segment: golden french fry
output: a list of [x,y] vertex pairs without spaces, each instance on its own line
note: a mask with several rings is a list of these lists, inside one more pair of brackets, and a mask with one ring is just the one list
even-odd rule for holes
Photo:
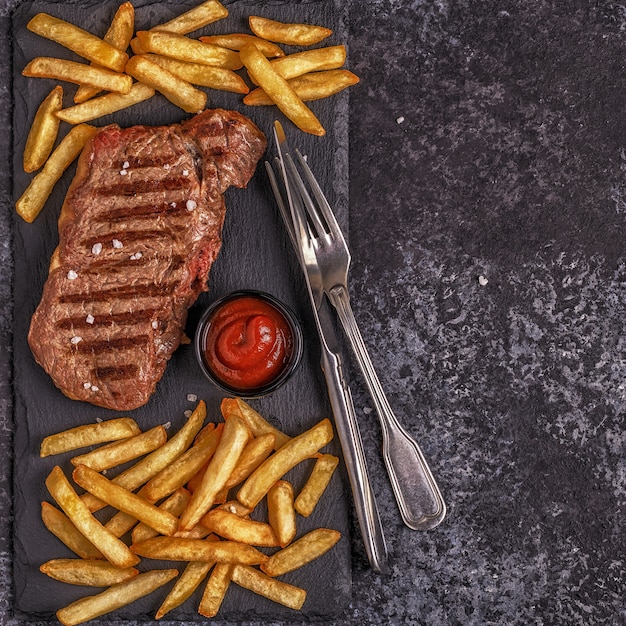
[[81,448],[108,442],[121,440],[142,433],[139,427],[133,418],[124,417],[80,426],[66,430],[44,438],[40,447],[40,458],[75,450]]
[[132,50],[135,55],[145,54],[148,52],[144,49],[143,49],[139,40],[136,36],[130,41],[130,46]]
[[124,543],[107,531],[104,527],[89,511],[80,499],[59,466],[55,466],[46,480],[46,487],[59,506],[83,535],[101,551],[105,558],[115,565],[122,568],[131,567],[136,564],[139,560]]
[[240,69],[242,65],[239,54],[235,51],[205,43],[195,39],[169,32],[152,31],[137,31],[137,37],[143,50],[184,61],[234,70]]
[[249,88],[243,79],[232,70],[183,61],[165,56],[153,54],[146,54],[145,57],[176,76],[192,84],[230,92],[246,94],[249,92]]
[[138,82],[133,84],[130,90],[127,94],[111,93],[95,98],[90,99],[85,102],[63,109],[56,114],[58,118],[71,124],[76,124],[93,120],[98,118],[124,109],[144,101],[150,98],[155,94],[155,90],[149,86]]
[[231,488],[241,483],[268,457],[274,448],[275,438],[273,434],[267,433],[251,439],[244,449],[234,469],[224,487],[227,491]]
[[179,34],[187,34],[228,16],[228,10],[217,0],[208,0],[167,22],[152,28],[152,30],[169,32]]
[[274,449],[276,450],[281,447],[291,439],[290,437],[278,429],[272,426],[268,421],[241,398],[224,398],[221,403],[221,412],[226,421],[232,414],[244,420],[256,438],[257,437],[269,433],[273,434],[275,438]]
[[98,37],[70,23],[44,13],[39,13],[32,18],[27,25],[28,29],[33,32],[58,43],[79,55],[99,65],[118,72],[122,72],[128,59],[128,55]]
[[143,83],[158,91],[175,105],[190,113],[197,113],[205,108],[207,100],[207,95],[190,84],[152,62],[142,55],[135,55],[129,61],[126,68],[127,73]]
[[73,626],[106,614],[125,606],[154,591],[168,582],[178,575],[178,571],[174,569],[154,570],[140,574],[130,581],[111,586],[102,593],[80,599],[58,611],[56,615],[59,621],[65,626]]
[[234,50],[240,50],[245,44],[252,43],[267,57],[282,57],[286,54],[279,46],[272,42],[249,34],[241,33],[225,34],[199,37],[199,40],[203,42]]
[[100,130],[85,123],[72,128],[52,153],[43,167],[31,181],[29,185],[16,203],[16,211],[25,221],[32,223],[43,208],[55,185],[69,166],[78,156],[88,141]]
[[72,475],[75,482],[81,487],[93,494],[98,498],[122,512],[132,516],[165,535],[173,535],[178,527],[178,518],[148,502],[138,495],[119,486],[97,472],[83,465],[79,465],[74,470]]
[[106,587],[130,580],[139,574],[139,570],[135,568],[119,568],[106,561],[98,560],[68,559],[54,559],[40,565],[40,571],[52,578],[69,584],[100,587]]
[[213,564],[210,562],[190,562],[172,588],[157,611],[154,619],[160,619],[172,610],[185,602],[194,592],[200,584],[206,577]]
[[277,580],[252,567],[241,565],[234,565],[231,575],[231,580],[237,584],[258,594],[264,596],[273,601],[293,609],[297,610],[301,609],[306,599],[306,590]]
[[218,446],[204,474],[202,481],[193,492],[187,507],[180,517],[180,530],[185,531],[190,530],[199,522],[202,517],[212,506],[218,493],[224,487],[251,435],[250,431],[243,421],[233,416],[225,423]]
[[252,546],[231,541],[212,541],[205,539],[193,539],[166,537],[156,537],[131,546],[132,551],[139,556],[154,559],[185,561],[192,561],[238,563],[250,565],[255,565],[265,562],[269,557]]
[[[327,70],[318,72],[313,72],[288,80],[289,85],[304,102],[326,98],[339,92],[346,88],[359,82],[359,78],[348,70]],[[244,104],[252,106],[273,105],[274,103],[261,88],[257,88],[243,98]]]
[[45,526],[54,535],[72,551],[83,559],[104,559],[103,554],[82,534],[78,530],[67,516],[61,511],[47,502],[41,502],[41,516]]
[[323,493],[327,487],[339,462],[338,457],[328,454],[322,454],[317,460],[311,473],[305,484],[295,500],[295,510],[301,515],[308,517],[313,511]]
[[198,613],[203,616],[209,618],[215,617],[218,613],[229,585],[233,565],[225,563],[217,563],[213,569],[204,590],[202,598],[198,607]]
[[338,531],[325,528],[319,528],[310,532],[283,549],[272,555],[268,561],[261,565],[261,569],[270,577],[279,576],[294,570],[317,558],[325,553],[339,541],[341,535]]
[[132,86],[132,78],[126,74],[119,73],[99,67],[63,59],[47,57],[37,57],[28,63],[22,72],[24,76],[31,77],[48,78],[80,85],[84,84],[102,90],[123,93],[128,93]]
[[285,44],[299,46],[307,46],[312,45],[321,41],[332,34],[332,30],[321,26],[305,24],[291,23],[284,23],[257,16],[249,16],[249,25],[252,32],[260,38]]
[[333,430],[329,419],[325,418],[310,429],[292,439],[278,450],[253,472],[238,492],[237,499],[245,505],[254,508],[272,486],[278,480],[288,471],[303,460],[309,457],[331,441],[333,437]]
[[292,485],[287,481],[283,480],[279,480],[272,486],[267,495],[268,519],[270,525],[274,531],[279,543],[282,548],[286,547],[294,538],[296,534],[296,518],[294,506],[294,493]]
[[271,61],[272,68],[281,76],[287,80],[295,78],[311,72],[315,72],[323,70],[331,70],[339,68],[345,63],[346,57],[346,49],[344,45],[337,45],[294,53]]
[[[182,488],[176,491],[159,506],[159,508],[172,514],[177,517],[182,513],[188,501],[191,494],[186,489]],[[132,543],[138,543],[158,535],[158,532],[153,529],[149,526],[142,522],[135,527],[132,532]]]
[[269,524],[262,522],[243,518],[224,509],[217,508],[210,511],[202,517],[201,524],[210,531],[225,539],[251,545],[266,547],[275,547],[279,545],[278,539],[272,528]]
[[[134,8],[131,2],[124,2],[117,10],[106,33],[103,38],[104,41],[122,52],[126,51],[133,36],[134,32]],[[98,90],[81,84],[74,95],[74,102],[78,104],[84,102],[97,95]]]
[[167,440],[167,434],[163,426],[157,426],[145,432],[95,449],[90,452],[72,458],[71,463],[75,466],[84,465],[98,472],[112,468],[149,453],[163,445]]
[[63,102],[63,88],[59,85],[54,88],[42,102],[35,115],[26,142],[23,155],[23,165],[24,171],[29,173],[37,170],[42,167],[52,151],[58,134],[59,120],[54,113],[61,110]]

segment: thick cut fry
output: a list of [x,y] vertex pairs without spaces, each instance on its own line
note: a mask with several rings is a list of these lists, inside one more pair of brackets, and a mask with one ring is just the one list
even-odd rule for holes
[[275,438],[273,434],[269,433],[251,439],[244,449],[234,469],[224,487],[227,490],[241,483],[267,458],[274,448]]
[[233,416],[225,424],[219,444],[204,474],[202,481],[194,491],[187,507],[180,518],[180,530],[185,531],[192,529],[212,506],[218,493],[222,490],[239,459],[251,435],[250,431],[243,421]]
[[106,561],[98,560],[68,559],[54,559],[40,565],[40,571],[52,578],[69,584],[100,587],[106,587],[130,580],[139,574],[139,570],[135,568],[119,568]]
[[84,465],[98,472],[112,468],[149,453],[163,445],[167,440],[167,434],[163,426],[157,426],[141,434],[103,446],[84,454],[72,458],[71,463],[75,466]]
[[306,517],[310,516],[330,481],[339,461],[338,457],[328,454],[322,454],[317,460],[311,473],[307,481],[295,500],[295,508],[298,513]]
[[143,49],[139,40],[136,36],[130,41],[130,46],[132,50],[135,55],[145,54],[148,52],[144,49]]
[[125,93],[130,91],[133,82],[130,76],[99,67],[63,59],[47,57],[37,57],[27,64],[22,73],[24,76],[31,77],[48,78],[80,85],[88,85],[101,90]]
[[37,170],[42,167],[52,151],[58,134],[59,120],[55,114],[62,109],[63,101],[63,88],[58,84],[43,101],[37,110],[26,141],[23,157],[23,165],[24,171],[29,173]]
[[[329,70],[318,72],[313,72],[288,80],[289,84],[303,101],[312,101],[325,98],[335,94],[350,86],[359,82],[359,78],[348,70]],[[243,98],[244,104],[252,106],[273,105],[274,103],[261,88],[257,88]]]
[[325,553],[339,541],[342,534],[335,530],[324,528],[319,528],[308,533],[287,547],[272,555],[268,561],[261,565],[261,569],[270,577],[279,576],[294,570],[317,558]]
[[245,505],[251,507],[255,507],[277,480],[296,465],[318,451],[333,439],[333,430],[330,421],[326,418],[307,431],[292,439],[264,462],[246,481],[238,493],[237,499]]
[[278,540],[272,528],[269,524],[262,522],[243,518],[224,509],[217,508],[208,512],[201,520],[201,524],[210,531],[225,539],[251,545],[266,547],[275,547],[279,545]]
[[156,537],[131,546],[132,551],[142,557],[167,560],[236,563],[251,565],[256,565],[267,561],[268,557],[254,547],[245,544],[229,541],[218,541],[165,537]]
[[36,175],[16,203],[16,212],[27,222],[32,223],[43,208],[54,187],[65,171],[81,152],[87,142],[97,133],[98,129],[85,124],[81,124],[72,128],[49,157],[42,169]]
[[281,447],[291,439],[288,435],[271,425],[268,421],[241,398],[224,398],[221,403],[221,412],[226,421],[231,415],[235,415],[243,420],[248,426],[256,438],[267,433],[273,434],[275,438],[274,449],[276,450]]
[[345,63],[346,57],[346,49],[344,45],[338,45],[295,53],[279,59],[271,60],[272,67],[279,75],[288,80],[298,77],[311,72],[315,72],[323,70],[331,70],[339,68]]
[[83,559],[104,559],[103,554],[83,535],[78,530],[67,516],[61,511],[47,502],[41,502],[41,516],[46,528],[72,551]]
[[273,601],[293,609],[297,610],[301,609],[306,599],[306,590],[277,580],[266,575],[262,572],[252,567],[240,565],[235,565],[231,574],[231,580],[237,584],[258,594],[264,596]]
[[124,417],[76,427],[45,437],[40,445],[40,454],[41,458],[103,443],[125,439],[141,433],[139,427],[133,418]]
[[272,487],[267,494],[268,516],[268,520],[276,535],[280,546],[283,548],[290,544],[296,534],[296,518],[294,506],[294,493],[292,485],[287,481],[283,480],[279,480]]
[[[159,508],[172,514],[177,517],[182,513],[188,501],[191,494],[185,489],[181,488],[175,492],[159,506]],[[159,533],[144,523],[140,523],[132,530],[132,544],[137,543],[157,536]]]
[[240,69],[242,65],[239,55],[236,51],[209,44],[177,34],[167,32],[147,31],[138,31],[137,37],[143,50],[184,61],[219,67],[234,70]]
[[246,94],[250,91],[243,78],[231,70],[218,67],[214,67],[195,63],[191,63],[172,58],[154,54],[146,54],[145,57],[176,76],[192,84],[229,92]]
[[187,34],[228,16],[228,10],[217,0],[207,0],[190,10],[165,23],[154,27],[153,30],[158,31],[162,31],[179,34]]
[[128,55],[98,37],[70,23],[44,13],[40,13],[31,19],[27,26],[30,31],[52,40],[60,44],[79,55],[99,65],[118,72],[122,72],[128,60]]
[[229,34],[206,36],[198,38],[203,42],[238,51],[245,45],[252,42],[266,57],[276,58],[285,56],[285,52],[276,44],[267,40],[251,35],[243,33],[233,33]]
[[157,611],[155,617],[157,620],[162,618],[170,611],[184,603],[194,592],[207,575],[213,565],[211,562],[190,562],[172,588]]
[[65,626],[73,626],[106,614],[125,606],[154,591],[176,577],[179,573],[175,568],[166,570],[155,570],[140,574],[132,580],[112,586],[100,594],[83,598],[78,600],[57,612],[57,618]]
[[57,503],[81,533],[86,537],[101,551],[105,558],[115,565],[122,568],[131,567],[136,564],[139,560],[124,543],[107,531],[101,523],[89,512],[76,493],[59,466],[55,466],[46,480],[46,487]]
[[[134,8],[131,2],[124,2],[117,10],[106,33],[103,38],[104,41],[122,52],[126,51],[133,36],[134,32]],[[80,85],[74,96],[74,102],[78,104],[84,102],[97,95],[98,90],[84,85]]]
[[202,598],[198,607],[198,613],[203,616],[209,618],[215,617],[218,613],[230,583],[231,573],[234,565],[223,563],[217,563],[214,568],[205,587]]
[[158,91],[175,105],[190,113],[198,113],[206,107],[207,95],[190,84],[152,62],[142,55],[136,55],[129,60],[126,70],[134,78]]
[[71,124],[77,124],[96,119],[103,116],[119,111],[144,101],[150,98],[155,94],[155,90],[150,86],[140,83],[134,83],[128,94],[111,93],[101,96],[62,110],[56,114],[58,118]]
[[260,38],[285,44],[299,46],[307,46],[312,45],[321,41],[332,34],[332,30],[321,26],[305,24],[291,23],[284,23],[257,16],[249,16],[249,25],[252,32]]
[[73,472],[73,479],[80,486],[108,504],[119,510],[132,516],[165,535],[173,535],[178,527],[178,521],[176,517],[148,502],[138,495],[119,486],[93,470],[83,465],[79,465]]

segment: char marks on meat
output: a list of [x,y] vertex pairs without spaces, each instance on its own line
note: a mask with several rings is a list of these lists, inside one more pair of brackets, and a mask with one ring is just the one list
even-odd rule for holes
[[34,356],[66,396],[116,410],[129,410],[144,405],[153,393],[171,355],[180,343],[188,309],[206,287],[209,271],[219,251],[225,212],[224,193],[229,186],[246,187],[266,146],[264,135],[250,120],[236,112],[210,109],[178,125],[155,127],[137,126],[124,129],[110,125],[97,134],[83,152],[59,217],[59,244],[53,255],[42,299],[31,321],[28,340]]

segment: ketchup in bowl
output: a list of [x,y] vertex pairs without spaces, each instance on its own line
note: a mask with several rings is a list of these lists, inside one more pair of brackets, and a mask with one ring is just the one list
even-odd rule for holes
[[302,334],[299,325],[291,311],[271,295],[256,291],[238,291],[218,300],[202,315],[196,335],[196,355],[205,374],[221,389],[245,397],[253,397],[267,394],[280,386],[291,374],[298,364],[302,350]]

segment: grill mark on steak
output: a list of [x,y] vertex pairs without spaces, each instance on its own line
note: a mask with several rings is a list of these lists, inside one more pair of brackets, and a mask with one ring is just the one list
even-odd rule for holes
[[127,207],[122,207],[101,213],[96,220],[101,223],[106,222],[119,222],[128,221],[130,216],[133,220],[143,218],[150,219],[157,215],[165,215],[167,216],[179,214],[185,215],[188,212],[183,201],[176,202],[165,202],[158,204],[146,204],[137,206],[130,209]]
[[104,315],[92,315],[93,321],[87,321],[86,315],[67,317],[56,322],[55,326],[60,329],[87,328],[92,328],[100,326],[133,325],[143,322],[157,320],[159,310],[155,308],[142,309]]
[[85,292],[72,292],[59,295],[59,302],[64,303],[81,303],[87,301],[96,302],[100,302],[112,300],[126,300],[139,298],[154,297],[169,295],[174,291],[177,284],[173,282],[168,284],[149,284],[133,285],[97,291]]
[[131,196],[158,191],[170,191],[186,189],[188,186],[187,177],[181,176],[157,180],[143,179],[128,182],[124,181],[109,187],[102,187],[94,191],[96,195],[105,197],[108,196]]
[[94,368],[92,371],[93,378],[100,380],[108,379],[114,381],[130,378],[136,375],[139,369],[136,364],[130,363],[132,364],[123,364],[115,366]]
[[[103,272],[119,272],[128,268],[129,258],[120,259],[98,258],[88,267],[81,270],[81,273],[88,275],[99,274]],[[149,256],[145,253],[141,258],[132,260],[133,265],[137,267],[145,266],[154,262],[159,263],[167,263],[169,267],[170,272],[174,273],[184,265],[186,259],[180,255],[176,255],[171,257],[165,257],[161,255],[155,255]]]
[[162,230],[153,229],[149,230],[135,230],[137,231],[122,230],[107,233],[105,236],[101,235],[94,236],[80,241],[80,244],[91,249],[93,245],[99,243],[108,245],[113,247],[114,240],[119,241],[124,248],[126,245],[157,238],[169,238],[176,239],[176,232],[171,232],[168,230]]
[[149,335],[141,334],[143,335],[128,336],[109,339],[95,340],[83,340],[76,344],[72,345],[72,349],[82,353],[102,353],[116,351],[122,351],[130,349],[134,347],[144,345],[149,339]]

